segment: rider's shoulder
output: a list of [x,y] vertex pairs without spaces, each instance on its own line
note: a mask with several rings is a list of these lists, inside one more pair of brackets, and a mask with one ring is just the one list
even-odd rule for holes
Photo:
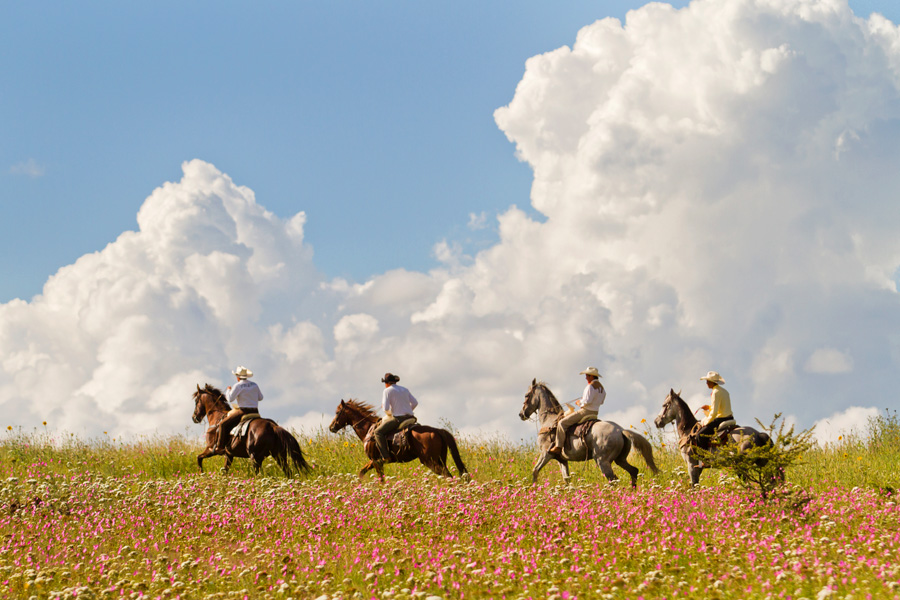
[[595,389],[600,390],[602,389],[602,384],[600,384],[599,380],[594,379],[589,385]]

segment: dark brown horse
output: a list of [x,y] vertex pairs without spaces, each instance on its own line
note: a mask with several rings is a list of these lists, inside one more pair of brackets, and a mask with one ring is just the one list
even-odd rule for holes
[[256,419],[250,422],[246,437],[233,436],[223,452],[215,450],[218,433],[217,426],[229,411],[229,407],[221,391],[207,383],[203,389],[198,385],[194,394],[195,408],[192,418],[195,423],[200,423],[206,416],[209,426],[206,432],[206,448],[197,458],[199,469],[203,472],[203,460],[211,456],[224,454],[226,459],[223,471],[227,473],[234,458],[249,458],[253,463],[255,473],[259,473],[262,463],[267,456],[272,456],[288,478],[296,473],[308,472],[311,468],[304,458],[298,442],[292,434],[269,419]]
[[[469,476],[466,468],[460,456],[455,439],[449,431],[424,425],[415,425],[409,428],[409,444],[401,448],[395,445],[392,436],[388,438],[389,449],[395,457],[392,462],[409,462],[416,459],[437,474],[452,477],[447,465],[447,453],[449,449],[461,477],[467,480]],[[336,409],[335,416],[329,427],[330,432],[336,433],[349,425],[364,444],[364,451],[370,461],[359,471],[360,478],[374,467],[380,479],[384,481],[384,474],[379,453],[372,433],[380,420],[372,406],[352,399],[347,401],[342,400]],[[407,435],[401,431],[399,435]]]

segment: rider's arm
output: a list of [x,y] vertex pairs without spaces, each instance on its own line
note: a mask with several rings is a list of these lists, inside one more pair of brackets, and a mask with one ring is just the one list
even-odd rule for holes
[[385,388],[383,392],[382,408],[386,414],[391,414],[391,404],[389,396],[389,388]]
[[416,398],[410,393],[409,394],[409,399],[411,408],[414,409],[418,406],[418,402]]

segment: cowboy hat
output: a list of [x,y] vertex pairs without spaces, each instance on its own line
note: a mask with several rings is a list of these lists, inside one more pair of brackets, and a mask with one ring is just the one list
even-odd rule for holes
[[399,377],[389,372],[384,375],[384,377],[380,380],[384,383],[396,383],[400,381]]
[[700,378],[701,380],[705,380],[718,385],[723,383],[724,385],[725,381],[718,373],[714,371],[709,371],[706,376]]
[[590,375],[596,378],[598,378],[602,377],[599,373],[596,367],[589,367],[579,373],[581,374]]
[[253,372],[245,367],[243,366],[238,366],[232,373],[241,379],[245,379],[249,378],[253,376]]

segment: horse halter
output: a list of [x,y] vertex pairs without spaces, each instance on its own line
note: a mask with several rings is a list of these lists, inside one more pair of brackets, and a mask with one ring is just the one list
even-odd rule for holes
[[[533,396],[535,391],[535,387],[533,385],[525,395],[525,401],[522,408],[522,414],[525,414],[527,409],[531,409],[531,405],[533,400]],[[538,408],[533,408],[530,414],[526,416],[526,420],[533,420],[533,417],[539,413]]]
[[[365,421],[368,418],[364,416],[361,419],[354,423],[347,422],[339,429],[342,429],[348,425],[354,429],[359,424]],[[348,405],[348,403],[342,401],[340,410],[335,417],[334,421],[336,421],[343,415],[344,411]]]

